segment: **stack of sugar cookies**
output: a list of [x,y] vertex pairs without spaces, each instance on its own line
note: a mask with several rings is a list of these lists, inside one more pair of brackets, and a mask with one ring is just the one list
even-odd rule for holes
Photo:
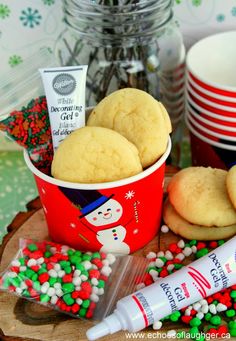
[[92,111],[87,122],[87,126],[76,130],[72,133],[62,142],[54,155],[51,171],[53,176],[57,179],[78,183],[99,183],[123,179],[137,174],[157,161],[164,153],[167,147],[169,135],[171,131],[171,124],[169,116],[163,105],[147,93],[141,90],[130,88],[125,88],[114,92],[102,100]]
[[236,234],[236,165],[228,171],[209,167],[191,167],[183,169],[174,175],[167,187],[168,197],[165,202],[163,212],[163,218],[165,222],[173,232],[188,239],[207,240],[217,240],[230,237]]

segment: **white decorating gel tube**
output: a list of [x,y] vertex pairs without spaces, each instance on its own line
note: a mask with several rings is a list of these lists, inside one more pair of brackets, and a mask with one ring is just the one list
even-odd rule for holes
[[157,321],[176,311],[212,294],[230,286],[236,284],[236,236],[224,244],[203,257],[186,266],[167,277],[159,280],[151,285],[140,290],[118,301],[116,308],[113,313],[95,326],[91,328],[87,331],[87,336],[89,340],[95,340],[103,336],[117,332],[121,330],[127,330],[130,332],[137,332],[147,327]]
[[46,95],[49,116],[52,134],[52,139],[54,151],[56,150],[62,140],[74,130],[81,127],[85,126],[85,95],[86,83],[87,65],[83,65],[81,66],[40,69]]

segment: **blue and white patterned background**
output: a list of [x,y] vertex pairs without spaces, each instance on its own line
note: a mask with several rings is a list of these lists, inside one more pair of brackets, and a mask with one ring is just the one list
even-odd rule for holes
[[[62,0],[0,0],[0,51],[1,59],[0,74],[5,71],[16,66],[24,61],[25,58],[33,53],[43,46],[53,49],[56,40],[63,27],[62,18]],[[198,39],[210,34],[225,30],[236,29],[236,0],[175,0],[175,15],[178,21],[184,36],[185,42],[187,48],[193,44]]]
[[[64,28],[62,6],[62,0],[0,0],[0,55],[1,59],[0,68],[0,76],[6,72],[16,70],[18,65],[24,65],[25,60],[41,48],[45,47],[53,52],[56,40],[60,33]],[[176,19],[183,34],[185,45],[187,49],[198,40],[210,34],[222,31],[236,29],[236,0],[174,0],[174,10]],[[17,146],[0,136],[0,150],[11,149],[16,149]]]
[[30,56],[40,48],[44,46],[53,49],[54,44],[57,37],[62,29],[62,17],[61,0],[0,0],[0,45],[1,65],[0,74],[5,71],[11,68],[17,67],[17,65],[23,62],[25,58]]
[[236,30],[236,0],[175,0],[175,15],[179,23],[182,33],[183,33],[185,45],[187,49],[194,43],[200,39],[208,35],[214,34],[219,32],[232,30]]

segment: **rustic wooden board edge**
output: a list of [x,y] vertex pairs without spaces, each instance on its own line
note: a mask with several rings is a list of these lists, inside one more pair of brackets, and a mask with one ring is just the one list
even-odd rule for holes
[[15,337],[3,335],[5,334],[3,333],[2,329],[0,329],[0,340],[3,341],[42,341],[40,340],[39,340],[28,338]]
[[36,198],[29,202],[26,206],[27,211],[25,212],[20,212],[16,215],[12,221],[7,227],[7,234],[3,237],[2,244],[0,244],[0,262],[1,264],[1,259],[4,252],[4,250],[8,242],[12,237],[16,231],[20,228],[20,226],[24,223],[38,210],[42,207],[41,204],[39,197],[36,197]]
[[[16,231],[20,228],[21,224],[25,223],[35,212],[41,208],[41,202],[38,196],[36,198],[29,202],[26,206],[27,211],[23,212],[19,212],[14,218],[11,223],[7,226],[6,231],[7,229],[7,233],[3,238],[2,243],[0,246],[0,263],[6,246],[8,242],[12,237]],[[5,341],[37,341],[36,339],[26,338],[8,336],[4,335],[4,334],[1,328],[0,331],[0,340]]]

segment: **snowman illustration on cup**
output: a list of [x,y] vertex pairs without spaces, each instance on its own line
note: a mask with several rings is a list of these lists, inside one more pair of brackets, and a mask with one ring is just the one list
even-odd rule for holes
[[[102,245],[100,251],[117,253],[118,254],[130,254],[130,249],[128,244],[124,242],[126,235],[126,230],[125,226],[115,224],[119,221],[123,214],[123,209],[120,203],[114,199],[114,195],[106,196],[95,190],[79,190],[59,187],[62,193],[79,209],[82,214],[78,217],[83,225],[96,234],[97,241]],[[86,222],[90,223],[88,226]]]

